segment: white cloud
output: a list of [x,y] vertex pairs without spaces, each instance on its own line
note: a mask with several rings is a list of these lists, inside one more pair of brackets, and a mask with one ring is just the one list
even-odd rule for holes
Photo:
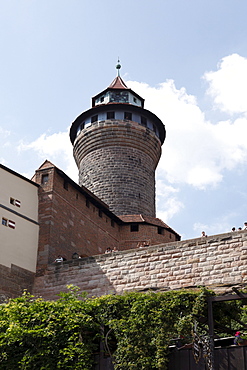
[[157,217],[167,222],[184,207],[184,205],[178,198],[179,189],[167,184],[163,181],[162,176],[158,176],[158,178],[156,182],[156,202],[158,206],[157,211]]
[[10,131],[5,129],[0,126],[0,133],[1,137],[5,137],[4,138],[8,137],[11,133]]
[[209,87],[207,93],[213,98],[215,107],[216,107],[227,113],[231,114],[236,113],[247,113],[247,59],[237,54],[233,54],[223,58],[218,65],[218,71],[211,71],[204,74],[204,79],[209,83]]
[[72,146],[69,140],[69,129],[65,132],[61,132],[49,135],[47,134],[43,134],[37,139],[29,144],[21,143],[18,148],[19,151],[33,151],[37,153],[42,160],[48,159],[55,165],[60,168],[69,176],[75,181],[77,182],[78,178],[78,170],[74,161],[72,151]]
[[211,222],[206,224],[207,223],[195,222],[193,225],[193,230],[197,232],[199,238],[201,235],[201,231],[205,231],[207,235],[214,235],[222,233],[230,232],[233,226],[237,228],[243,225],[233,225],[231,224],[231,220],[236,216],[234,212],[230,212],[225,214],[219,219],[216,218],[215,220]]
[[176,197],[169,196],[171,197],[163,199],[160,199],[158,200],[159,208],[158,207],[156,216],[161,219],[165,221],[165,222],[169,222],[169,221],[175,214],[179,213],[184,206],[182,202]]
[[[146,84],[131,81],[127,83],[132,89],[145,98],[145,107],[153,112],[162,120],[166,127],[167,133],[167,137],[163,146],[163,153],[158,168],[162,169],[162,174],[170,184],[187,184],[200,189],[204,189],[210,186],[217,186],[222,180],[224,176],[224,171],[231,170],[247,162],[247,119],[246,117],[237,117],[234,122],[230,120],[213,124],[205,119],[204,112],[198,107],[196,97],[188,94],[185,88],[177,89],[173,81],[169,80],[155,87],[151,87]],[[231,61],[231,70],[237,70],[241,67],[242,74],[247,76],[247,59],[234,55],[225,58],[222,60]],[[208,73],[212,86],[218,79],[218,71]],[[240,87],[235,82],[234,78],[232,87],[229,82],[227,87],[234,97],[234,90]],[[247,106],[247,82],[245,85],[246,93],[241,97],[242,105],[242,112],[244,104]],[[237,96],[242,95],[238,89],[235,94]],[[220,70],[224,70],[224,63]],[[225,86],[222,85],[223,93]]]

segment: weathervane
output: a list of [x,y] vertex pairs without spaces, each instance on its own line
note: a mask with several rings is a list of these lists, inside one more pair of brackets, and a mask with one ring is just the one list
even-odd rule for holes
[[120,72],[121,66],[120,61],[118,56],[118,63],[117,61],[118,65],[117,63],[116,68],[118,71],[118,76],[120,76]]

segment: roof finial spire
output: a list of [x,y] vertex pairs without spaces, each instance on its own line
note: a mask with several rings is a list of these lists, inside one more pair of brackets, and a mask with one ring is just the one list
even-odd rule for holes
[[118,56],[118,62],[116,66],[117,71],[118,69],[118,74],[116,75],[120,76],[120,72],[121,66],[120,61]]

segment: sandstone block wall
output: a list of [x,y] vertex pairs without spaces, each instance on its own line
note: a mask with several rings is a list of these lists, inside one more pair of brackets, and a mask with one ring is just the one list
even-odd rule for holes
[[56,299],[59,291],[66,291],[66,284],[73,284],[80,287],[82,291],[88,292],[90,296],[99,296],[105,294],[120,294],[126,291],[167,290],[171,289],[194,288],[204,285],[221,293],[228,290],[233,286],[246,286],[247,282],[247,231],[230,233],[195,239],[154,246],[146,248],[101,255],[73,261],[66,261],[65,263],[49,265],[45,275],[36,278],[33,293],[42,296],[46,299]]
[[0,303],[4,302],[8,298],[13,298],[21,295],[25,289],[30,292],[31,292],[34,280],[35,274],[32,272],[12,264],[11,267],[7,267],[0,264]]
[[144,214],[155,217],[155,169],[159,160],[161,152],[161,145],[159,139],[151,130],[131,121],[126,122],[116,120],[112,121],[97,122],[82,131],[75,141],[74,146],[74,154],[77,165],[79,169],[79,183],[91,191],[98,197],[105,202],[116,215],[137,214]]

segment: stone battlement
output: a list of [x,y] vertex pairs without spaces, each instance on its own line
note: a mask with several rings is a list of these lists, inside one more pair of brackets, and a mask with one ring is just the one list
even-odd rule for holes
[[57,294],[62,291],[66,291],[66,285],[74,284],[91,296],[99,296],[107,294],[121,294],[127,291],[168,290],[187,288],[196,288],[201,285],[212,289],[221,294],[230,290],[232,286],[245,287],[247,283],[247,230],[200,238],[157,245],[140,249],[135,249],[90,257],[76,260],[72,260],[49,265],[44,276],[36,277],[33,291],[34,295],[40,295],[45,299],[57,299]]

